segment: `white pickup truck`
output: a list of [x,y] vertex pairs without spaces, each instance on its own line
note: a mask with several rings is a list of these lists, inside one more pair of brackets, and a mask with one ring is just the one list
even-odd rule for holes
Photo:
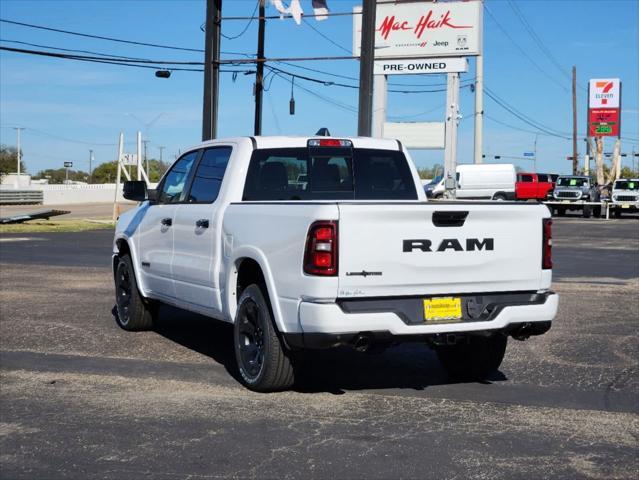
[[139,206],[119,216],[113,246],[113,268],[116,292],[117,322],[126,330],[151,329],[158,305],[165,303],[234,324],[234,345],[239,373],[246,386],[259,392],[283,389],[292,385],[300,350],[350,345],[359,350],[388,346],[403,341],[421,341],[433,347],[450,375],[480,379],[500,367],[509,335],[520,340],[547,332],[557,311],[558,296],[551,291],[551,218],[544,205],[502,202],[427,202],[416,169],[399,141],[367,138],[301,137],[247,137],[213,140],[189,149],[170,167],[155,190],[147,190],[144,182],[125,182],[124,197],[141,202]]

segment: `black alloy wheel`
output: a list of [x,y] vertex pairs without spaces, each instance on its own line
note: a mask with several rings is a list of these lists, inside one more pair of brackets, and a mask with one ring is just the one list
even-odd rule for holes
[[239,322],[238,327],[239,335],[237,339],[241,362],[241,366],[246,374],[252,378],[258,378],[264,363],[264,332],[260,325],[260,313],[257,305],[253,299],[249,299],[241,305],[237,320]]

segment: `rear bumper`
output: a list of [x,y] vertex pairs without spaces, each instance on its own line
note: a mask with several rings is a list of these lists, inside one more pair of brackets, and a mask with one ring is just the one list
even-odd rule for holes
[[541,294],[544,298],[533,303],[522,305],[506,305],[500,308],[498,313],[489,320],[479,321],[462,321],[458,323],[424,324],[408,324],[396,313],[390,311],[382,312],[346,313],[337,303],[326,304],[302,302],[299,309],[299,320],[302,332],[292,332],[284,335],[290,347],[309,348],[321,348],[348,344],[363,334],[372,336],[379,340],[399,341],[439,336],[449,334],[461,334],[480,333],[500,331],[504,333],[526,336],[544,334],[549,328],[556,314],[558,305],[558,295],[552,292]]

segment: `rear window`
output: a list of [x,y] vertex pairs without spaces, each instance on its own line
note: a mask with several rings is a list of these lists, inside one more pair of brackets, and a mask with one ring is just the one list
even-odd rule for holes
[[403,152],[373,149],[319,148],[286,148],[284,149],[263,149],[254,151],[250,163],[243,195],[243,199],[249,201],[278,200],[414,200],[418,198],[413,179]]

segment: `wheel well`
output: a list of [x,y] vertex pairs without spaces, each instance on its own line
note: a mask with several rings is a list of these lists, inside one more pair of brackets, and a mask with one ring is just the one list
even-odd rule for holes
[[264,295],[268,298],[268,292],[266,286],[266,284],[262,270],[259,264],[254,259],[246,258],[239,263],[236,287],[236,301],[238,301],[244,289],[252,284],[256,284],[260,286]]
[[112,266],[114,274],[115,272],[116,267],[117,269],[118,258],[121,257],[126,254],[130,255],[130,249],[128,244],[126,240],[122,239],[117,239],[116,244],[118,252],[118,257],[114,257],[113,260],[113,264]]

